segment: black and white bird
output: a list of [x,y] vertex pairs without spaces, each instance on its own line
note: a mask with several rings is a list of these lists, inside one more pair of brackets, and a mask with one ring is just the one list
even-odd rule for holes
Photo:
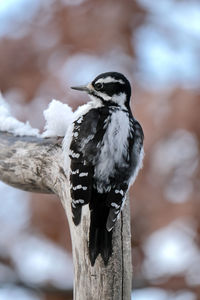
[[72,89],[87,92],[91,101],[84,105],[77,111],[69,139],[70,177],[72,203],[71,204],[74,224],[78,226],[81,221],[81,213],[83,205],[89,204],[90,214],[89,253],[91,263],[93,266],[97,257],[100,253],[106,266],[112,253],[112,231],[116,221],[119,216],[126,198],[126,194],[130,186],[134,181],[142,165],[143,153],[143,131],[141,126],[138,121],[134,119],[130,107],[131,87],[129,82],[123,74],[115,72],[108,72],[99,75],[90,83],[85,86],[72,87]]

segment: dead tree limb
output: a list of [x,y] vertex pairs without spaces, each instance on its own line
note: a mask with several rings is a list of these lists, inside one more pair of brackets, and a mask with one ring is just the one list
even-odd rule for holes
[[70,228],[73,252],[73,258],[75,275],[74,282],[74,300],[130,300],[131,296],[131,283],[132,279],[130,221],[129,201],[127,201],[120,218],[115,226],[113,236],[113,254],[107,267],[105,267],[100,256],[96,261],[94,267],[91,266],[88,256],[89,209],[84,205],[81,225],[75,227],[72,221],[69,188],[69,183],[63,169],[63,155],[61,145],[56,138],[44,139],[33,137],[16,137],[11,134],[0,132],[0,180],[8,184],[17,188],[32,192],[47,193],[55,193],[61,201],[67,215]]

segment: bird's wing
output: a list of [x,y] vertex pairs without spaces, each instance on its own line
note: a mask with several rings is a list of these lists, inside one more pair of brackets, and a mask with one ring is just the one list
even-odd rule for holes
[[70,189],[72,201],[71,205],[73,216],[74,223],[77,225],[80,223],[82,206],[86,204],[90,201],[92,192],[93,172],[93,167],[89,165],[85,165],[80,161],[73,159],[71,161],[70,183],[71,184]]
[[71,186],[70,188],[72,200],[72,204],[71,204],[73,215],[74,222],[77,226],[80,222],[81,216],[81,207],[86,204],[90,202],[93,186],[93,177],[94,171],[95,159],[98,154],[98,147],[97,145],[101,139],[103,134],[102,125],[107,115],[99,114],[98,110],[92,108],[88,113],[81,117],[77,119],[74,123],[74,128],[72,133],[73,137],[71,142],[69,155],[71,160],[70,173],[70,182]]
[[109,212],[108,219],[107,217],[106,227],[108,231],[110,231],[112,230],[117,219],[123,207],[124,201],[125,203],[127,188],[128,190],[128,185],[126,184],[121,184],[121,185],[111,190],[108,194],[106,204],[110,207]]

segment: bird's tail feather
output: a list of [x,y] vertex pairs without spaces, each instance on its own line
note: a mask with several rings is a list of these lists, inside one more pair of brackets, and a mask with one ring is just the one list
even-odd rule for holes
[[112,231],[109,232],[106,228],[106,224],[105,224],[101,226],[97,226],[96,222],[94,222],[93,217],[93,211],[91,211],[91,220],[89,238],[89,255],[91,263],[92,267],[93,266],[98,255],[99,254],[101,254],[103,260],[105,265],[107,265],[110,257],[111,257],[112,253]]
[[80,206],[74,206],[74,208],[72,204],[71,206],[72,212],[72,218],[75,225],[78,226],[80,224],[81,218],[82,206],[78,205]]

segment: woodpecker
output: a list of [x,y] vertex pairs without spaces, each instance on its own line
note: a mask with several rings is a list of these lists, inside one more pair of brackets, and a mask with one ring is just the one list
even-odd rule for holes
[[89,204],[90,214],[89,247],[89,256],[92,267],[98,255],[100,254],[106,266],[112,254],[112,234],[115,223],[119,217],[125,201],[127,192],[131,184],[134,182],[139,170],[142,166],[143,154],[143,139],[144,137],[142,128],[138,121],[133,117],[130,107],[131,87],[129,82],[123,74],[116,72],[108,72],[99,75],[90,83],[84,86],[72,87],[72,89],[86,92],[89,96],[91,101],[79,108],[76,114],[75,120],[73,124],[69,140],[70,180],[70,189],[72,201],[71,206],[74,224],[78,226],[81,221],[81,213],[83,205]]

